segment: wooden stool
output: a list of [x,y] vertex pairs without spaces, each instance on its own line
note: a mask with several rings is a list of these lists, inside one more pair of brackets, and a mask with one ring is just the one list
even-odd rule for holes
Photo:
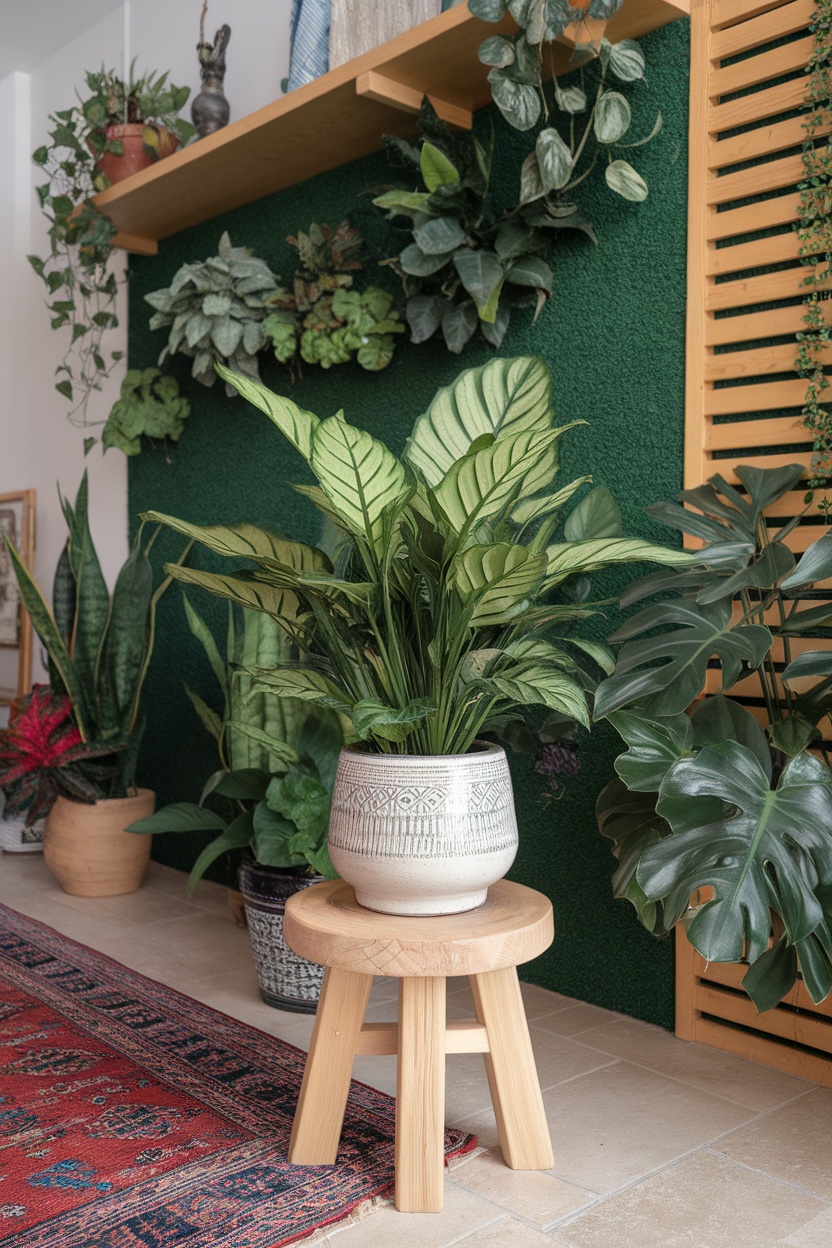
[[[286,904],[284,936],[291,948],[312,961],[327,966],[287,1157],[291,1163],[315,1165],[335,1163],[355,1054],[398,1054],[394,1202],[402,1212],[441,1211],[443,1201],[445,1053],[483,1052],[504,1160],[512,1169],[549,1169],[554,1163],[516,968],[545,950],[553,941],[553,909],[548,899],[527,887],[503,880],[491,887],[483,907],[457,915],[419,918],[378,914],[357,904],[352,886],[335,879],[296,893]],[[363,1023],[374,975],[399,977],[399,1023]],[[445,1021],[445,978],[469,975],[478,1021]]]

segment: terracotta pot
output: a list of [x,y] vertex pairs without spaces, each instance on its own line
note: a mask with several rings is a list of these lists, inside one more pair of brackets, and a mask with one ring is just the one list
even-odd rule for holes
[[468,754],[443,756],[379,755],[345,747],[341,752],[334,786],[328,844],[333,865],[344,880],[353,885],[359,905],[384,913],[416,916],[450,914],[473,909],[485,902],[488,887],[506,874],[517,851],[517,828],[508,763],[503,748],[479,742]]
[[[107,176],[111,184],[119,182],[158,162],[146,149],[141,138],[146,127],[143,123],[129,123],[107,127],[106,136],[108,141],[118,140],[122,143],[124,150],[123,156],[104,152],[96,159],[96,167]],[[178,137],[166,129],[154,126],[159,139],[159,159],[171,155],[180,145]]]
[[91,897],[120,895],[136,891],[143,882],[150,856],[152,836],[124,832],[128,824],[153,814],[156,795],[149,789],[138,789],[132,797],[100,800],[93,804],[85,804],[58,797],[47,819],[43,841],[44,861],[64,891],[71,895]]

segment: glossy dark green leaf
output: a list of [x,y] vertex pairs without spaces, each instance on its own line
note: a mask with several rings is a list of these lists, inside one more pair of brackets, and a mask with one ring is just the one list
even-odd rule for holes
[[754,716],[742,704],[722,695],[714,695],[705,698],[695,706],[691,714],[694,747],[701,748],[707,745],[715,745],[727,741],[734,741],[750,751],[755,757],[770,783],[772,775],[771,753],[765,734]]
[[693,732],[691,722],[687,715],[681,714],[664,719],[650,720],[635,713],[620,711],[610,715],[609,720],[629,747],[626,753],[618,756],[615,763],[616,772],[630,790],[657,793],[664,777],[672,764],[691,753]]
[[564,527],[564,535],[568,541],[579,541],[620,537],[622,532],[622,519],[620,510],[611,493],[605,486],[596,486],[571,510]]
[[832,577],[832,533],[826,533],[819,539],[810,545],[801,557],[797,567],[781,583],[781,589],[791,591]]
[[661,903],[648,899],[636,878],[637,867],[644,851],[670,833],[669,825],[655,812],[656,793],[630,792],[621,779],[617,777],[602,790],[596,805],[596,815],[600,832],[613,842],[612,849],[619,864],[612,879],[614,897],[628,900],[634,906],[640,921],[646,929],[659,935],[666,932]]

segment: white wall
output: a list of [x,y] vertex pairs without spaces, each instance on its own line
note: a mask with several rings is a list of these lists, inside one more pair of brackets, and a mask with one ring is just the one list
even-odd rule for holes
[[[33,192],[39,173],[31,163],[31,152],[46,140],[48,113],[71,105],[87,71],[105,64],[121,71],[125,29],[125,6],[89,28],[28,73],[13,72],[0,82],[0,114],[6,122],[7,177],[0,182],[0,481],[0,493],[34,487],[37,491],[36,575],[47,596],[66,533],[56,488],[73,498],[85,466],[90,474],[90,515],[93,535],[107,580],[111,586],[127,552],[127,459],[116,449],[103,456],[99,445],[83,460],[83,432],[66,419],[67,404],[54,389],[54,370],[64,354],[66,331],[52,331],[44,301],[45,288],[26,262],[26,253],[46,254],[46,226]],[[281,80],[288,73],[288,37],[291,0],[235,0],[234,5],[213,1],[206,19],[208,37],[226,20],[231,27],[225,86],[233,121],[279,97]],[[201,0],[133,0],[128,9],[129,51],[137,72],[168,69],[173,84],[191,86],[191,99],[200,88],[196,54]],[[91,401],[87,418],[103,423],[119,390],[124,365]],[[0,650],[0,687],[14,686],[16,653]],[[126,308],[123,296],[119,308],[119,328],[110,334],[107,350],[126,349]],[[43,679],[36,646],[35,679]]]

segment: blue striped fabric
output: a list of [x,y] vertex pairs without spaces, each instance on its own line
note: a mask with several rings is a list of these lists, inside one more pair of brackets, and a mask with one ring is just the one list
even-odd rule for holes
[[329,69],[329,36],[331,0],[293,0],[290,27],[290,66],[286,89],[291,90],[310,82]]

